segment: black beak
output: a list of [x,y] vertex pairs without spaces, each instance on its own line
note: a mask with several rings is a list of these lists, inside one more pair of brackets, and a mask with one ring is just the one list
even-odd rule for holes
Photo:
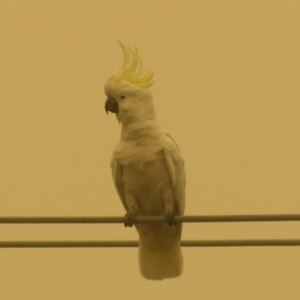
[[110,112],[114,113],[118,113],[119,109],[118,104],[116,100],[112,98],[108,98],[106,101],[105,106],[105,110],[107,114],[109,110]]

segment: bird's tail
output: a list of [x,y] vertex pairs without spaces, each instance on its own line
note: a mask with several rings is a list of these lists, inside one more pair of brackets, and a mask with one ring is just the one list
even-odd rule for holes
[[171,227],[166,224],[158,224],[139,224],[140,228],[138,230],[140,234],[139,243],[139,264],[141,275],[147,279],[160,280],[167,278],[171,278],[181,276],[183,269],[183,259],[180,244],[182,223]]

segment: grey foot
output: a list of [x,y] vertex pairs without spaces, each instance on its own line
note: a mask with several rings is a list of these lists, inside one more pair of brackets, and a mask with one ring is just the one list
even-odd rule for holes
[[125,215],[125,219],[124,226],[127,227],[132,227],[134,225],[136,214],[135,212],[127,212]]
[[177,223],[175,221],[175,216],[173,212],[167,212],[165,216],[166,216],[166,220],[168,225],[170,226],[174,226],[172,225],[176,226]]

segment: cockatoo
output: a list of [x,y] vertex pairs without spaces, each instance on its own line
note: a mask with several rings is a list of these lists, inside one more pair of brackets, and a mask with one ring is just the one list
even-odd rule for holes
[[[183,269],[183,259],[180,245],[182,228],[182,224],[175,224],[174,215],[183,215],[185,204],[185,178],[184,161],[174,140],[158,123],[156,119],[152,94],[148,88],[153,84],[153,71],[143,72],[141,60],[136,49],[127,48],[120,42],[124,55],[123,62],[118,70],[110,76],[105,86],[105,93],[107,97],[105,105],[105,110],[116,114],[117,119],[122,126],[121,131],[121,137],[113,152],[111,163],[113,180],[120,199],[126,211],[125,220],[125,226],[135,226],[139,235],[139,265],[141,275],[147,279],[159,280],[181,276]],[[145,216],[166,215],[166,223],[135,223],[136,215]]]

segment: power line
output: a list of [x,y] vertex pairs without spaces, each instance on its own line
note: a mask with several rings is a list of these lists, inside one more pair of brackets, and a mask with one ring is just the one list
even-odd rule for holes
[[[277,214],[273,215],[220,215],[186,216],[175,216],[175,221],[179,223],[181,222],[190,223],[206,223],[229,222],[271,222],[294,221],[300,221],[300,214]],[[119,223],[125,223],[125,217],[0,217],[0,224],[86,224]],[[166,222],[165,216],[137,216],[135,220],[136,223],[145,223]]]
[[[0,248],[89,248],[112,247],[138,247],[138,241],[0,241]],[[278,214],[276,215],[217,215],[195,216],[175,216],[175,222],[195,223],[197,222],[201,223],[234,222],[271,222],[294,221],[300,221],[300,214]],[[0,217],[0,224],[101,224],[124,223],[126,217]],[[282,240],[278,239],[265,240],[189,240],[180,242],[182,247],[237,247],[286,246],[300,246],[300,239],[286,239]],[[143,223],[166,222],[165,216],[136,216],[135,223]]]
[[[138,247],[138,241],[0,241],[0,248],[90,248],[123,247]],[[280,246],[300,246],[300,239],[295,239],[277,240],[271,239],[273,240],[190,240],[182,241],[181,244],[182,247],[257,247]]]

